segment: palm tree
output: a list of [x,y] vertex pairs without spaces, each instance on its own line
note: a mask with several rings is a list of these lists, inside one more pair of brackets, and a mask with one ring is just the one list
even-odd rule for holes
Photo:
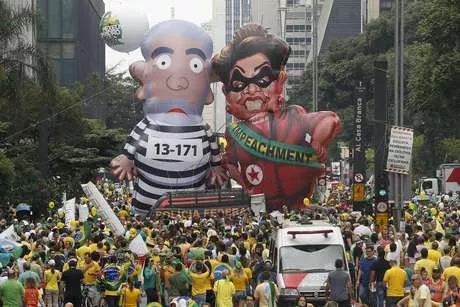
[[52,84],[52,71],[45,56],[36,48],[34,39],[27,41],[23,33],[31,32],[31,37],[36,32],[38,15],[31,6],[18,7],[14,7],[4,0],[0,0],[0,80],[5,77],[5,72],[9,72],[18,71],[23,72],[24,68],[33,71],[34,78],[41,86],[53,88]]

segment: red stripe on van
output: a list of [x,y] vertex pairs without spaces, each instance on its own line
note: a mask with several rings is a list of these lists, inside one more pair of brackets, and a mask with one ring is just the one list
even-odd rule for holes
[[284,279],[285,288],[297,288],[302,281],[306,276],[309,273],[303,272],[301,273],[282,273],[283,281]]

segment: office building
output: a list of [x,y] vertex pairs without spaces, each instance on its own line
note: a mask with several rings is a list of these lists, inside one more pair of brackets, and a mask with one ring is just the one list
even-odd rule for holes
[[104,13],[104,4],[103,0],[36,0],[41,19],[38,34],[38,43],[40,48],[52,59],[58,84],[65,86],[77,82],[83,82],[87,77],[91,73],[105,74],[105,45],[99,35],[99,22],[101,17]]
[[250,22],[251,18],[251,0],[225,0],[225,41],[228,42],[233,38],[234,33],[246,23]]
[[[333,41],[357,35],[362,32],[362,19],[361,0],[325,0],[321,8],[320,17],[318,23],[318,55],[326,52],[328,48]],[[310,52],[307,62],[311,62],[313,57],[313,56]]]
[[280,0],[251,0],[251,22],[259,24],[263,26],[271,33],[281,37],[283,35],[282,32],[280,16]]
[[305,0],[287,0],[286,2],[284,26],[284,38],[291,47],[292,51],[286,66],[289,78],[291,82],[301,77],[305,69],[306,61],[309,52],[311,48],[312,40],[312,9],[311,5],[308,5]]
[[[213,40],[214,53],[218,53],[221,49],[225,47],[227,43],[231,41],[235,32],[242,26],[250,22],[251,20],[251,0],[213,0],[211,31],[211,36]],[[231,122],[232,118],[230,114],[227,114],[225,109],[226,103],[225,98],[222,92],[222,82],[217,82],[210,85],[214,95],[214,120],[212,128],[219,133],[223,133],[225,130],[225,126]]]
[[362,5],[363,23],[364,25],[375,19],[379,18],[382,14],[389,13],[394,8],[395,2],[394,0],[362,0]]

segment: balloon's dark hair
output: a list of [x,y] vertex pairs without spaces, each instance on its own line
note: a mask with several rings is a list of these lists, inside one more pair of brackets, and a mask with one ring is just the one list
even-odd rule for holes
[[215,56],[212,60],[212,66],[214,71],[221,81],[226,85],[229,79],[229,72],[238,60],[259,53],[265,54],[269,60],[276,77],[277,78],[280,72],[285,66],[290,54],[291,49],[288,43],[282,39],[274,35],[268,33],[266,29],[262,26],[257,24],[246,24],[235,33],[232,41]]

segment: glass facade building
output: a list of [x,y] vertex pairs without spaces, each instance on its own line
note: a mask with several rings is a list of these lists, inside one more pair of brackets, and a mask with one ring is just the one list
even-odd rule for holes
[[99,24],[100,18],[104,13],[104,5],[103,0],[37,0],[37,6],[40,16],[38,35],[38,42],[40,49],[46,53],[52,61],[56,75],[56,79],[59,84],[65,86],[78,81],[83,82],[89,74],[94,72],[103,75],[105,72],[105,43],[100,39],[99,32]]

